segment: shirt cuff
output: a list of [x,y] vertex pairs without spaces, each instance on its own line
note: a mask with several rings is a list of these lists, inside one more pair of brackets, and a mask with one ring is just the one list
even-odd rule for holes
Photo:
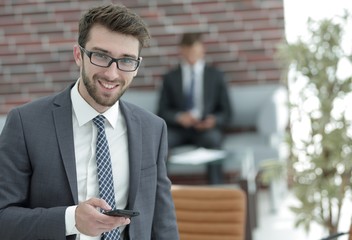
[[75,206],[71,206],[66,209],[65,214],[65,222],[66,232],[66,236],[76,234],[80,233],[79,232],[76,227],[75,215],[75,211],[77,207],[76,204]]

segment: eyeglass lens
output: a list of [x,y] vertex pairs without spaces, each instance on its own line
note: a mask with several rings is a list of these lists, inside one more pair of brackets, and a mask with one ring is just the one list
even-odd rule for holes
[[104,67],[109,67],[113,62],[117,62],[117,66],[120,70],[127,71],[135,71],[138,66],[138,61],[133,59],[127,58],[114,59],[111,57],[104,54],[93,52],[92,51],[91,57],[91,61],[93,64],[98,65]]
[[80,46],[80,47],[86,54],[90,59],[90,62],[95,65],[102,67],[108,67],[114,62],[118,63],[117,64],[117,68],[123,71],[127,71],[129,72],[134,71],[138,68],[139,64],[139,61],[131,58],[120,58],[116,59],[109,56],[105,54],[97,52],[91,52],[87,50]]

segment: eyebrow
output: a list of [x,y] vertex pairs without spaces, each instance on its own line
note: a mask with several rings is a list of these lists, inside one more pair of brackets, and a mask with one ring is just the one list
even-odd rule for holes
[[[101,48],[97,47],[93,47],[92,50],[93,51],[98,51],[108,55],[111,57],[112,53],[111,55],[111,52]],[[138,59],[138,56],[127,54],[123,54],[122,57],[126,57],[134,59]]]

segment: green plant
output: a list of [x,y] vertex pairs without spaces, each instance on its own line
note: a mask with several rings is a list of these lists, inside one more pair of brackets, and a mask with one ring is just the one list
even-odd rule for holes
[[[294,193],[300,205],[290,207],[296,215],[296,226],[303,226],[308,232],[312,223],[315,222],[321,225],[331,234],[336,233],[338,229],[342,205],[346,197],[346,193],[351,190],[352,181],[351,177],[352,167],[352,145],[351,116],[348,116],[348,108],[351,109],[351,102],[347,103],[347,99],[351,95],[352,87],[352,76],[339,76],[340,67],[343,62],[351,64],[352,58],[351,53],[346,53],[343,46],[344,27],[351,17],[347,12],[344,16],[332,19],[325,19],[317,21],[308,20],[308,38],[299,40],[294,43],[286,43],[281,45],[279,51],[279,58],[284,65],[284,76],[288,76],[286,80],[290,91],[290,109],[291,115],[288,141],[290,152],[289,160],[292,179],[292,185]],[[298,86],[298,90],[293,88]]]
[[269,185],[272,181],[286,179],[286,171],[287,167],[284,161],[279,161],[276,159],[270,159],[268,160],[262,161],[260,165],[260,169],[262,170],[260,177],[261,182],[266,185]]

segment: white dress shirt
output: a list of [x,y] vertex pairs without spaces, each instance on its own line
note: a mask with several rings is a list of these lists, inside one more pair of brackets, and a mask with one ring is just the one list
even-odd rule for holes
[[193,68],[195,80],[194,91],[194,105],[192,111],[191,109],[191,113],[195,118],[200,119],[202,116],[204,103],[203,102],[203,85],[204,79],[203,81],[204,69],[205,64],[204,60],[201,60],[197,62],[192,66],[184,62],[181,64],[182,75],[183,87],[184,94],[185,93],[189,92],[191,81],[191,74],[192,68]]
[[[71,91],[71,97],[73,108],[73,112],[72,116],[75,154],[78,191],[78,199],[79,203],[87,200],[93,197],[99,198],[99,187],[97,174],[96,155],[96,149],[97,129],[91,119],[100,114],[86,102],[78,92],[78,80]],[[127,132],[125,121],[121,114],[119,107],[119,102],[117,102],[105,112],[103,114],[106,119],[105,129],[109,147],[112,164],[116,205],[116,208],[126,209],[129,186],[129,166],[128,155]],[[77,234],[77,240],[100,240],[100,236],[94,237],[90,237],[79,233],[75,226],[75,210],[77,206],[72,206],[67,208],[65,217],[66,223],[66,235]],[[120,227],[120,231],[123,233],[124,227]]]

